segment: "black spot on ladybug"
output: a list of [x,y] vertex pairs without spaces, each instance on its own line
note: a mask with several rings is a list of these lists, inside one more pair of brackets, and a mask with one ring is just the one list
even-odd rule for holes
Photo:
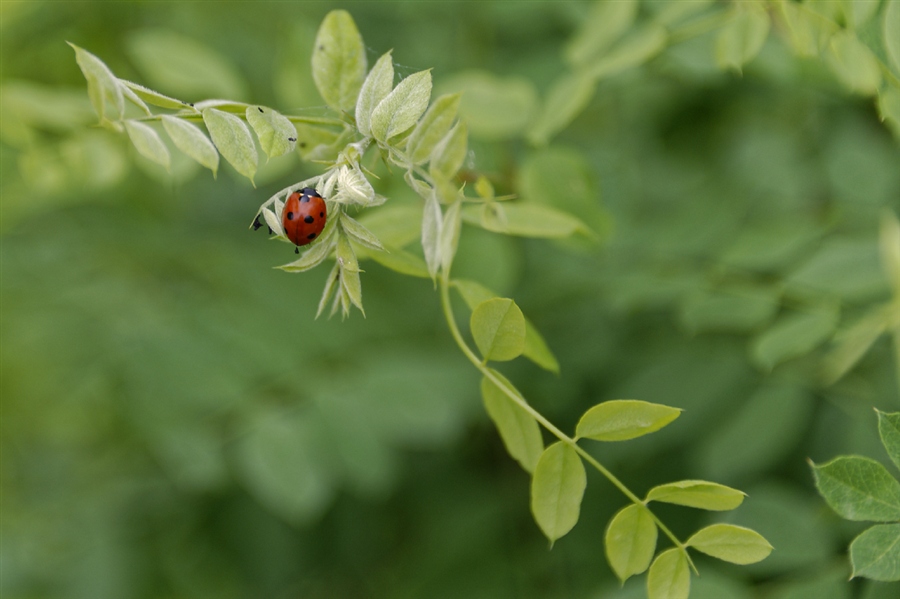
[[325,217],[324,212],[320,212],[320,217],[324,217],[324,215]]
[[312,233],[308,235],[307,238],[311,240],[315,238],[316,237],[316,233]]
[[304,219],[305,222],[309,224],[309,223],[313,223],[315,219],[314,218],[313,216],[306,216]]
[[298,247],[295,247],[295,254],[299,254],[300,252]]
[[260,107],[258,107],[258,111],[261,113],[264,113],[264,110]]
[[293,220],[293,212],[288,212],[287,217],[288,220]]

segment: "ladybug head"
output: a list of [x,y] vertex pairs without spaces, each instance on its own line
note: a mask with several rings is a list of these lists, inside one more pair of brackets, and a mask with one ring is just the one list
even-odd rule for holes
[[318,193],[314,188],[306,187],[301,190],[301,194],[304,195],[317,196],[322,197]]

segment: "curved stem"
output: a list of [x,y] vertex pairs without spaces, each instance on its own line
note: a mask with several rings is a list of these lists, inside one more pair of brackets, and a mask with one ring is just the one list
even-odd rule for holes
[[[452,336],[463,353],[476,368],[511,400],[530,415],[554,436],[577,452],[579,456],[596,469],[633,503],[646,507],[646,503],[639,498],[613,474],[578,444],[575,440],[564,433],[530,405],[518,394],[507,387],[475,353],[464,340],[453,315],[449,291],[450,286],[448,269],[443,269],[441,275],[440,290],[442,309]],[[648,508],[647,510],[658,527],[686,557],[693,571],[699,573],[687,551],[686,547],[660,519]]]

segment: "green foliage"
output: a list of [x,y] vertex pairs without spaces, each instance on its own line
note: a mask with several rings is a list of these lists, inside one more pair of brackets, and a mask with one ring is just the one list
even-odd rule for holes
[[[425,4],[411,12],[373,3],[330,13],[318,6],[162,5],[4,6],[0,131],[3,203],[3,482],[3,596],[418,596],[516,596],[538,587],[542,596],[677,597],[889,597],[897,592],[888,582],[847,584],[850,569],[833,567],[846,528],[821,516],[821,504],[796,469],[801,457],[874,452],[875,424],[863,406],[879,406],[878,430],[893,462],[898,454],[893,439],[900,248],[896,211],[900,89],[895,2],[697,2],[483,3],[475,10]],[[286,250],[237,232],[254,193],[247,179],[264,191],[258,219],[281,242],[283,201],[296,189],[315,186],[328,200],[328,226],[296,259],[273,271],[263,268]],[[896,580],[896,519],[866,529],[849,548],[854,575],[880,581]],[[435,287],[454,340],[472,366],[462,370],[434,330]],[[826,477],[847,499],[892,489],[873,474],[849,485]],[[364,310],[368,317],[351,323],[305,322],[304,314]],[[521,360],[490,368],[506,351],[563,377],[551,377]],[[541,489],[533,515],[525,508],[527,480]],[[470,343],[455,322],[471,320],[480,312]],[[550,448],[564,457],[552,468],[537,467]],[[483,313],[482,302],[509,307],[505,315]],[[559,546],[548,557],[538,527]],[[64,43],[73,40],[82,82]],[[547,418],[575,427],[572,438]],[[480,376],[483,410],[472,392]],[[611,568],[596,568],[602,550]]]
[[[860,456],[851,455],[838,457],[820,466],[811,462],[817,488],[828,504],[842,518],[859,521],[889,522],[870,527],[858,535],[850,545],[850,559],[853,570],[852,576],[860,576],[879,581],[900,581],[900,483],[885,466],[874,460]],[[878,410],[878,429],[882,443],[892,461],[900,468],[900,435],[897,428],[900,423],[900,413],[883,413]]]

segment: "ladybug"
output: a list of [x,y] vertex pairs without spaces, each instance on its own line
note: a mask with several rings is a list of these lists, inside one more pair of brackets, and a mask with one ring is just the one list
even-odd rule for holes
[[[288,239],[296,245],[301,246],[311,243],[316,237],[320,235],[326,224],[327,214],[325,201],[319,193],[313,188],[305,188],[291,194],[285,203],[282,215],[282,225]],[[299,249],[295,249],[295,253],[299,253]]]

